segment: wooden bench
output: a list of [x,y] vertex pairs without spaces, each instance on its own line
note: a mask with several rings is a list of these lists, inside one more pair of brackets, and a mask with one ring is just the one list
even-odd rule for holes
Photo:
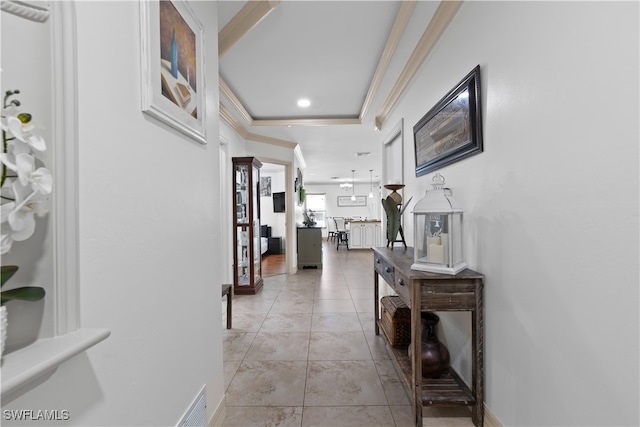
[[222,287],[222,297],[227,296],[227,326],[226,324],[227,329],[231,329],[232,327],[232,296],[231,287],[233,287],[229,284],[223,284]]

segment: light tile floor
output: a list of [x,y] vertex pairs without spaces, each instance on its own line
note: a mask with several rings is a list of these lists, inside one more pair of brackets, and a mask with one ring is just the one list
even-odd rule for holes
[[[233,296],[233,330],[224,329],[224,362],[227,416],[224,427],[284,426],[371,427],[401,427],[413,425],[410,403],[386,350],[382,335],[376,336],[374,330],[373,274],[373,253],[368,250],[348,250],[325,243],[323,249],[323,269],[298,271],[296,275],[283,275],[266,278],[264,288],[255,296]],[[472,426],[470,411],[465,408],[425,408],[423,422],[424,426]],[[226,325],[226,303],[222,302],[222,323]]]

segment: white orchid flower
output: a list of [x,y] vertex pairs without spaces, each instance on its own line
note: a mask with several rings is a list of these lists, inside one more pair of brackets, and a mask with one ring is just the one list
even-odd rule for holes
[[16,205],[14,201],[11,201],[6,203],[2,204],[0,211],[0,217],[1,219],[0,224],[5,224],[8,220],[9,214],[15,209],[15,205]]
[[[11,170],[17,173],[20,183],[24,186],[30,185],[33,190],[43,194],[47,194],[51,193],[53,185],[53,180],[50,172],[47,168],[41,167],[36,169],[34,157],[30,154],[22,153],[12,156],[4,153],[0,155],[0,161],[4,164]],[[13,161],[13,157],[15,157],[15,164]]]
[[[50,171],[45,167],[36,167],[46,160],[46,145],[44,139],[38,134],[29,114],[20,112],[18,108],[19,102],[15,100],[8,103],[8,107],[3,109],[0,119],[0,127],[3,132],[3,148],[0,154],[0,163],[3,169],[2,186],[1,190],[2,196],[0,210],[0,253],[5,254],[9,252],[14,242],[23,241],[31,237],[34,232],[36,224],[35,215],[42,216],[47,213],[49,195],[53,189],[53,179]],[[5,105],[8,97],[19,92],[6,92]],[[7,170],[11,172],[6,174]]]
[[16,156],[12,153],[0,153],[0,163],[4,164],[8,168],[13,171],[15,172],[17,169],[15,157]]
[[10,235],[13,241],[23,241],[29,239],[35,230],[35,223],[34,212],[28,209],[16,209],[10,214],[8,223],[11,226]]
[[20,181],[15,181],[11,187],[15,196],[15,209],[27,209],[32,211],[39,216],[42,216],[48,212],[47,203],[49,199],[48,194],[44,194],[35,190],[30,186],[24,186]]
[[6,148],[3,154],[8,156],[8,162],[15,164],[15,156],[22,153],[31,155],[43,162],[46,162],[48,160],[46,150],[40,151],[36,150],[32,145],[26,142],[14,137],[13,139],[11,136],[11,132],[7,132]]
[[42,137],[34,133],[35,127],[31,122],[31,115],[26,113],[20,113],[13,106],[3,111],[2,129],[8,132],[19,141],[27,144],[35,150],[40,151],[46,151],[46,143]]
[[35,159],[30,155],[22,153],[16,156],[16,161],[18,177],[22,185],[30,184],[31,188],[41,194],[50,194],[53,187],[53,181],[51,173],[48,169],[44,167],[35,168]]
[[9,215],[15,208],[15,202],[9,202],[2,205],[0,210],[1,216],[1,221],[0,225],[1,231],[0,239],[1,241],[0,254],[4,254],[8,253],[11,248],[14,241],[12,237],[13,231],[8,223],[8,219]]
[[[35,215],[42,216],[47,212],[47,208],[46,204],[47,200],[46,196],[22,185],[18,180],[12,186],[15,196],[15,202],[6,204],[7,210],[11,209],[8,214],[3,233],[9,234],[13,241],[22,241],[28,239],[33,233],[35,229]],[[2,206],[4,211],[5,205]],[[7,223],[9,227],[6,227]]]
[[13,241],[13,240],[9,234],[1,234],[0,237],[0,244],[1,242],[0,250],[0,254],[5,254],[9,252],[11,248]]

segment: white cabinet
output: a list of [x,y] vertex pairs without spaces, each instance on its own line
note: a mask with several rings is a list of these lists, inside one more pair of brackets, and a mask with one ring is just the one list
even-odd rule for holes
[[369,249],[373,247],[377,247],[381,245],[381,225],[380,221],[351,221],[350,224],[349,249]]
[[350,223],[349,243],[349,247],[353,249],[354,248],[363,248],[362,225],[351,222],[353,223]]

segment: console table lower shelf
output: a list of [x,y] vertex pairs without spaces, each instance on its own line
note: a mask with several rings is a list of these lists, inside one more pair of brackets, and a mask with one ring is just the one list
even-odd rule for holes
[[[454,369],[450,367],[448,372],[442,375],[438,379],[428,378],[423,378],[422,385],[422,406],[469,406],[474,405],[476,401],[471,390],[460,377]],[[389,343],[390,339],[379,321],[380,330],[386,338],[386,348],[390,355],[396,369],[407,393],[411,395],[412,391],[411,382],[411,361],[408,355],[407,348],[400,348],[392,347]]]
[[[467,268],[456,275],[450,275],[411,270],[414,256],[412,247],[404,248],[373,248],[374,304],[375,334],[386,333],[380,322],[380,276],[410,309],[412,354],[411,359],[406,349],[390,347],[390,339],[386,340],[389,354],[408,393],[412,406],[414,426],[419,427],[423,425],[422,408],[426,406],[468,406],[471,410],[471,418],[476,427],[482,427],[484,422],[483,373],[484,360],[483,315],[483,275]],[[471,319],[471,370],[470,387],[465,383],[457,372],[451,368],[447,374],[438,379],[423,378],[422,374],[421,355],[422,342],[421,331],[421,312],[469,312]]]

